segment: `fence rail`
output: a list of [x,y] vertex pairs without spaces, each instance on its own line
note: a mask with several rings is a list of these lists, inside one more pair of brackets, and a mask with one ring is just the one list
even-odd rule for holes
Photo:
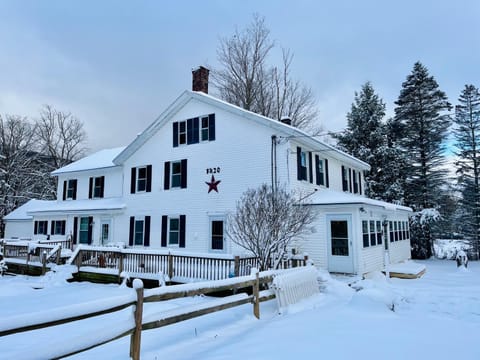
[[59,264],[60,262],[62,248],[60,244],[45,244],[34,242],[19,241],[17,242],[10,242],[3,240],[3,257],[9,259],[17,259],[25,261],[25,265],[30,265],[33,263],[40,263],[42,266],[42,274],[45,274],[47,263],[52,263]]
[[[257,273],[232,279],[200,283],[194,289],[188,284],[164,287],[148,290],[144,294],[143,283],[139,280],[134,281],[134,287],[136,291],[136,300],[129,297],[122,301],[118,301],[112,306],[83,313],[79,315],[75,310],[75,315],[33,323],[28,323],[17,327],[8,325],[11,319],[6,318],[0,327],[0,337],[77,321],[119,311],[131,306],[135,306],[134,323],[130,329],[105,340],[91,343],[68,353],[55,354],[54,358],[59,358],[76,354],[97,347],[125,336],[131,335],[130,348],[130,356],[135,360],[140,358],[141,334],[142,330],[149,330],[165,326],[203,315],[248,303],[253,303],[253,314],[260,319],[259,303],[268,300],[275,298],[275,293],[268,291],[260,292],[260,285],[272,283],[273,276],[272,272]],[[219,289],[238,289],[240,288],[251,288],[251,296],[246,292],[211,301],[200,307],[183,308],[178,311],[172,311],[161,314],[154,320],[143,322],[143,302],[152,302],[191,296],[198,294],[206,294],[219,291]]]

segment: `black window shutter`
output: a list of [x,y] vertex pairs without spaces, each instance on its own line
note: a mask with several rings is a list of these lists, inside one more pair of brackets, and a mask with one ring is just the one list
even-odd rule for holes
[[51,223],[51,229],[50,234],[53,235],[54,233],[55,221],[52,220]]
[[312,152],[309,152],[309,182],[312,183],[313,183],[313,169],[312,162],[313,164],[312,157]]
[[105,181],[105,176],[101,176],[101,190],[100,195],[102,199],[104,197]]
[[144,235],[144,246],[149,246],[150,244],[150,227],[151,217],[149,216],[145,216]]
[[354,193],[358,193],[358,186],[357,182],[356,171],[354,170],[352,170],[353,187],[353,191]]
[[187,144],[192,144],[193,142],[193,132],[194,134],[193,125],[193,119],[188,119],[187,122]]
[[197,117],[193,119],[193,128],[192,143],[199,143],[199,118]]
[[63,200],[66,200],[67,182],[68,181],[64,181],[63,186]]
[[170,162],[165,162],[164,167],[164,190],[168,190],[170,187]]
[[316,185],[320,185],[321,184],[320,179],[320,175],[319,166],[320,160],[318,155],[315,155],[315,165],[316,181]]
[[152,165],[147,165],[147,177],[146,188],[146,192],[151,192],[151,188],[152,174]]
[[38,234],[38,221],[35,221],[34,224],[34,235]]
[[61,224],[61,235],[65,235],[66,222],[64,219]]
[[89,180],[89,189],[88,198],[91,199],[93,198],[93,182],[94,178],[92,177],[90,177]]
[[179,247],[184,248],[185,248],[185,232],[186,220],[186,216],[184,215],[180,215],[180,226],[179,230],[180,234],[179,239]]
[[301,147],[297,147],[297,180],[302,180],[302,175],[301,156]]
[[93,225],[93,217],[89,216],[91,217],[88,217],[88,244],[90,245],[92,243]]
[[75,200],[76,200],[77,190],[77,179],[73,180],[73,195],[72,199]]
[[362,192],[362,180],[361,171],[359,171],[358,174],[358,179],[359,193],[361,196]]
[[134,216],[132,216],[130,217],[129,234],[129,246],[133,246],[134,230],[135,220]]
[[182,159],[181,162],[181,188],[187,188],[187,159]]
[[324,169],[325,173],[325,179],[326,179],[325,181],[327,189],[329,186],[329,174],[328,163],[328,159],[324,159],[325,171]]
[[131,186],[130,193],[133,194],[136,192],[136,169],[137,168],[133,167],[131,169]]
[[77,242],[78,224],[78,217],[74,217],[73,230],[73,235],[72,240],[73,244],[76,244]]
[[173,125],[173,147],[178,147],[178,122],[174,122]]
[[216,136],[215,133],[216,132],[215,127],[215,114],[209,114],[209,141],[214,141]]
[[161,235],[161,245],[162,247],[166,247],[167,245],[167,230],[168,220],[168,216],[164,215],[162,216]]
[[349,192],[352,192],[352,172],[350,167],[348,170],[348,178],[349,188]]

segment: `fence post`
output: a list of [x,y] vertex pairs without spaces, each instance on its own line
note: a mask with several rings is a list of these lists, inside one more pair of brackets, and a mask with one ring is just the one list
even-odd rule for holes
[[240,258],[237,254],[234,258],[234,273],[235,277],[239,277],[240,275]]
[[141,335],[142,327],[143,305],[143,299],[144,293],[143,282],[139,279],[134,279],[132,284],[136,291],[137,295],[137,302],[135,312],[134,314],[135,318],[135,327],[134,331],[131,336],[130,349],[130,357],[134,360],[140,360]]
[[258,320],[260,317],[260,311],[259,290],[259,273],[258,269],[254,268],[252,268],[252,273],[255,273],[256,277],[255,282],[253,286],[253,309],[254,315]]
[[305,254],[304,257],[304,266],[307,266],[308,262],[308,254]]
[[47,255],[46,250],[43,250],[42,255],[42,260],[41,258],[42,264],[42,275],[45,275],[46,271],[46,265]]
[[168,274],[170,281],[172,281],[173,275],[173,254],[172,256],[169,252],[168,257]]

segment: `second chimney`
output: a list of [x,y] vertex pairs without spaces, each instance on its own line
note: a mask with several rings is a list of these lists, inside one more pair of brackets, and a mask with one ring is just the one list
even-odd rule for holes
[[203,92],[208,95],[208,84],[209,70],[203,66],[199,66],[199,67],[193,70],[192,71],[192,90],[194,91],[198,91]]

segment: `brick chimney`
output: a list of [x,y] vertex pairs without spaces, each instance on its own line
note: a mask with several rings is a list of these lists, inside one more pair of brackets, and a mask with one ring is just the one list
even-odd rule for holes
[[205,93],[208,94],[208,84],[209,70],[203,66],[199,66],[199,67],[193,70],[192,71],[192,90],[195,91],[200,91]]

